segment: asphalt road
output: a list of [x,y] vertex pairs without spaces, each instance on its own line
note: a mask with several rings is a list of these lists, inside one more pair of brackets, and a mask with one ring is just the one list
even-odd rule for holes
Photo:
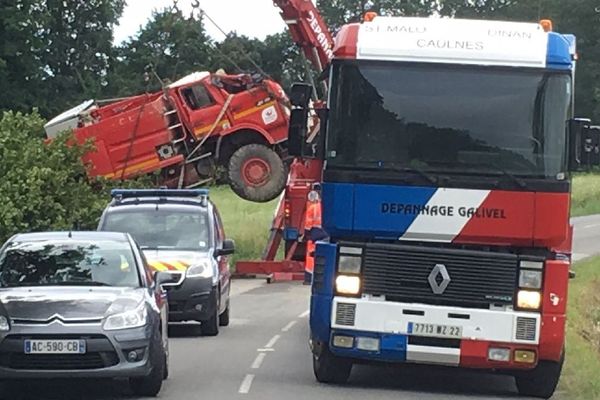
[[[170,378],[165,382],[159,398],[173,400],[202,399],[294,400],[307,399],[347,400],[358,399],[431,400],[480,399],[488,400],[517,398],[513,379],[509,377],[455,369],[417,366],[407,366],[392,368],[359,366],[354,368],[349,384],[340,386],[318,384],[312,374],[311,359],[307,343],[309,289],[298,283],[276,283],[268,285],[262,281],[234,281],[231,325],[223,329],[218,337],[211,338],[199,336],[198,324],[181,324],[170,327],[171,342]],[[114,381],[54,381],[17,383],[2,386],[0,398],[9,400],[34,399],[62,400],[75,399],[98,400],[132,398],[126,382]],[[575,252],[578,259],[600,252],[600,216],[575,219]]]

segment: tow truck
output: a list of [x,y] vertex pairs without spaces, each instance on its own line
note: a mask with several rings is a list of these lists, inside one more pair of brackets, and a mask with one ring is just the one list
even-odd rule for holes
[[[311,301],[311,343],[315,376],[321,382],[346,382],[355,362],[425,363],[498,371],[514,375],[521,395],[551,398],[558,382],[564,358],[566,308],[572,234],[569,221],[570,189],[569,171],[578,167],[590,143],[598,140],[588,120],[574,119],[575,37],[552,32],[552,22],[524,23],[426,18],[380,17],[370,13],[363,23],[344,26],[338,34],[331,66],[328,119],[322,120],[324,140],[322,187],[323,226],[331,240],[318,243]],[[302,84],[292,89],[292,121],[307,118],[309,104],[305,97],[313,88]],[[289,143],[301,144],[307,132],[298,125],[289,132]],[[289,148],[291,155],[306,154],[306,146],[298,145]]]
[[[583,162],[599,164],[595,153],[600,133],[588,120],[575,118],[573,89],[575,76],[576,37],[553,32],[552,22],[528,23],[430,18],[381,17],[368,12],[363,22],[343,26],[331,43],[315,6],[308,0],[275,0],[295,39],[315,66],[328,70],[328,103],[320,103],[318,137],[306,126],[314,106],[314,85],[295,84],[291,92],[292,110],[289,135],[289,153],[296,158],[261,267],[266,272],[279,271],[284,264],[274,264],[270,257],[279,237],[290,243],[285,261],[292,261],[301,242],[306,193],[321,183],[323,226],[331,238],[317,244],[310,313],[310,339],[315,377],[321,382],[345,383],[355,362],[420,363],[488,370],[514,375],[520,394],[545,398],[553,396],[564,360],[566,309],[572,236],[569,220],[571,182],[569,172],[579,168]],[[256,264],[241,264],[250,271],[259,269]]]
[[46,124],[45,129],[49,139],[66,130],[73,130],[75,138],[81,145],[91,140],[96,148],[85,155],[84,161],[90,165],[90,175],[122,180],[150,173],[159,173],[159,185],[171,188],[192,188],[205,185],[219,175],[219,169],[227,170],[226,177],[235,193],[243,198],[257,202],[270,201],[279,195],[286,183],[287,171],[286,161],[287,133],[289,118],[288,100],[280,85],[257,74],[228,75],[220,73],[195,72],[171,84],[165,84],[161,91],[105,101],[90,100],[58,116]]

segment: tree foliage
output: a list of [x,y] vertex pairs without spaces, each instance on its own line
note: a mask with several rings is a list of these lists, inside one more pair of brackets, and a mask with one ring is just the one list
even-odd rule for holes
[[[144,80],[144,73],[146,66],[152,65],[156,73],[161,79],[173,81],[182,76],[195,71],[202,71],[210,68],[213,56],[211,49],[211,42],[205,31],[202,21],[194,16],[186,16],[179,10],[173,11],[167,8],[159,12],[154,12],[150,21],[132,38],[115,48],[114,57],[110,74],[110,93],[115,96],[130,95],[144,90],[146,84]],[[153,80],[152,89],[160,87],[157,80]]]
[[[88,178],[86,168],[80,157],[89,147],[72,145],[71,135],[65,134],[48,144],[37,138],[43,128],[44,120],[36,113],[25,115],[21,113],[5,112],[0,120],[0,209],[0,244],[17,232],[52,230],[64,230],[76,228],[95,230],[102,211],[109,199],[109,191],[111,187],[123,184]],[[127,182],[126,186],[146,186],[147,180]]]
[[0,110],[17,110],[27,112],[37,106],[44,115],[51,115],[64,110],[65,106],[99,95],[107,84],[106,78],[112,49],[113,28],[122,12],[125,0],[46,0],[42,1],[28,0],[5,0],[0,3],[0,89],[4,96],[0,97]]

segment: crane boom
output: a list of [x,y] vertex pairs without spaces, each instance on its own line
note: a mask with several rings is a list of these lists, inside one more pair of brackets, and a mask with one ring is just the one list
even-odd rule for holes
[[281,10],[281,15],[283,19],[288,26],[293,40],[303,51],[305,55],[320,74],[333,58],[334,39],[325,22],[312,0],[273,0],[275,5]]

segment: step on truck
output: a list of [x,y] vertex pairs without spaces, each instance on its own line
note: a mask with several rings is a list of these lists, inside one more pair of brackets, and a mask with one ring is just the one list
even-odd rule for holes
[[[321,121],[322,171],[322,223],[330,238],[317,244],[311,301],[310,334],[314,371],[318,381],[344,383],[349,377],[354,363],[376,362],[433,364],[495,371],[514,375],[520,394],[547,398],[554,394],[564,359],[566,310],[572,234],[569,218],[571,184],[568,173],[589,157],[590,143],[598,143],[598,134],[585,119],[574,119],[575,37],[552,32],[552,22],[526,23],[430,18],[378,17],[370,12],[362,23],[346,25],[338,32],[329,73],[329,100]],[[292,89],[292,121],[308,120],[311,86],[299,84]],[[305,146],[307,130],[302,123],[291,123],[289,154],[310,159],[314,146]]]
[[288,100],[280,85],[259,75],[230,75],[197,71],[171,84],[165,84],[162,91],[106,101],[88,101],[58,116],[46,124],[45,129],[49,139],[66,130],[73,130],[78,143],[93,142],[95,149],[85,154],[84,161],[90,165],[90,175],[122,180],[150,173],[159,174],[159,184],[173,188],[192,188],[206,184],[224,175],[232,188],[239,196],[252,201],[265,202],[277,197],[285,186],[287,176],[286,153],[289,115]]

